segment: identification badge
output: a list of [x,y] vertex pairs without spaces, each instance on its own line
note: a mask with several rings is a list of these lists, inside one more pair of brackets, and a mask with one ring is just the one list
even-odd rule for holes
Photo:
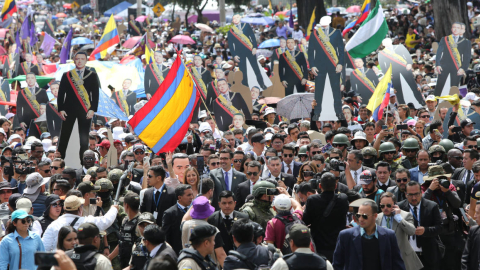
[[157,219],[158,213],[157,211],[154,211],[153,215],[155,219]]

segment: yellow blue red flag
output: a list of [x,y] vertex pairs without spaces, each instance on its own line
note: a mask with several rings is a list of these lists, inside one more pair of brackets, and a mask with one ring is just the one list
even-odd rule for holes
[[119,43],[120,41],[118,32],[115,21],[113,15],[111,15],[106,25],[104,33],[101,38],[101,39],[97,46],[91,54],[89,60],[93,60],[103,58],[107,55],[107,49],[112,46]]
[[375,121],[377,121],[382,118],[384,110],[389,104],[390,92],[392,88],[392,84],[391,80],[392,74],[392,69],[391,65],[377,86],[373,94],[368,103],[367,109],[374,113],[372,116]]

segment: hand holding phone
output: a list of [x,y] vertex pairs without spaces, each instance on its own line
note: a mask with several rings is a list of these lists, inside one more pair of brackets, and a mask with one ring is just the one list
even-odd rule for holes
[[41,267],[45,267],[58,266],[58,263],[54,256],[55,253],[53,252],[35,252],[34,256],[34,260],[36,265]]

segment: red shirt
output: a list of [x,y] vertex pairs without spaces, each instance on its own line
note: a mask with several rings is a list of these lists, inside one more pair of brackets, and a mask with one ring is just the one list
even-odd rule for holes
[[[267,223],[266,231],[265,236],[265,241],[273,241],[275,246],[276,247],[281,249],[285,240],[286,235],[285,232],[285,226],[282,221],[276,218],[273,218],[272,220]],[[299,210],[297,210],[293,212],[296,214],[299,219],[303,219],[303,212]],[[293,218],[290,216],[283,216],[283,218],[290,220],[288,221],[293,221]],[[272,228],[272,224],[273,222],[273,226]]]

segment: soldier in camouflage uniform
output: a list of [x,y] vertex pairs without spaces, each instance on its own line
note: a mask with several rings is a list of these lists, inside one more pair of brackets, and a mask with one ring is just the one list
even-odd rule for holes
[[402,164],[405,168],[410,169],[415,167],[418,166],[417,160],[416,159],[416,155],[417,153],[420,149],[419,143],[416,139],[412,138],[407,138],[404,142],[402,148],[403,155],[402,158]]
[[[142,188],[141,188],[140,184],[131,181],[127,178],[122,185],[122,189],[121,187],[119,199],[124,197],[126,193],[130,190],[138,194],[139,194]],[[117,192],[120,179],[123,175],[123,171],[119,169],[112,169],[108,174],[108,178],[112,183],[114,187],[114,191],[113,189],[114,194]],[[130,177],[132,177],[131,174]]]
[[439,165],[446,161],[446,152],[443,146],[439,145],[432,145],[428,150],[428,152],[430,156],[431,161],[433,164],[431,165]]
[[95,166],[94,166],[90,168],[89,168],[86,173],[86,175],[90,175],[91,176],[90,180],[94,185],[97,179],[97,172],[96,172],[99,167]]
[[374,147],[368,146],[366,147],[364,147],[361,151],[363,156],[363,160],[362,164],[366,167],[368,167],[373,168],[375,163],[377,162],[377,158],[378,154],[376,149]]
[[274,211],[271,205],[272,205],[273,196],[267,196],[267,189],[275,189],[275,185],[267,181],[258,181],[253,187],[252,195],[255,196],[253,200],[246,203],[239,210],[249,215],[249,220],[259,223],[265,230],[268,221],[274,217]]
[[[379,161],[384,161],[390,164],[392,171],[390,177],[391,179],[395,179],[395,173],[398,169],[403,168],[405,167],[398,162],[394,161],[394,157],[396,154],[396,149],[393,143],[389,142],[385,142],[380,145],[379,154],[380,156]],[[375,169],[378,163],[378,161],[375,165]]]
[[[94,183],[102,188],[97,192],[97,196],[101,197],[103,203],[102,208],[105,213],[108,211],[113,204],[112,193],[114,186],[111,181],[105,178],[101,178]],[[112,225],[106,232],[107,236],[107,240],[109,247],[111,253],[114,249],[118,244],[119,238],[119,229],[121,225],[122,220],[127,216],[123,207],[124,206],[119,205],[119,209],[116,220]],[[113,269],[117,270],[121,270],[120,261],[117,255],[112,261]]]

